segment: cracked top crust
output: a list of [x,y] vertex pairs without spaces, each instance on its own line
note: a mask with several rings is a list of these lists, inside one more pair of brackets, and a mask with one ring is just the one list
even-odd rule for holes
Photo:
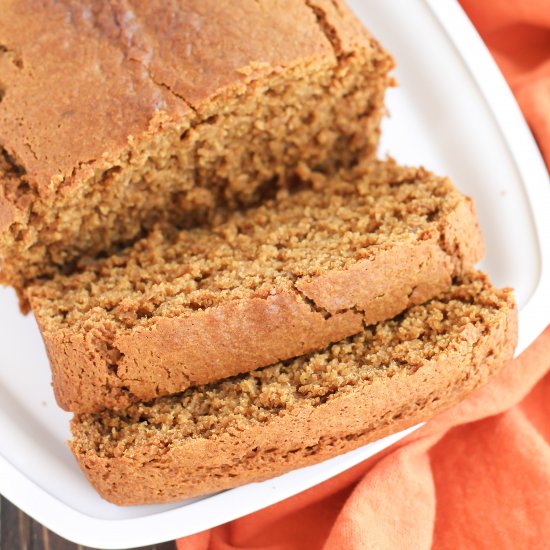
[[[221,2],[214,0],[187,0],[183,11],[179,2],[120,0],[110,2],[86,1],[47,2],[2,0],[0,12],[0,143],[15,162],[26,170],[30,185],[41,192],[53,190],[68,178],[82,176],[79,169],[100,161],[126,145],[130,136],[136,137],[170,119],[193,115],[193,109],[205,109],[208,101],[233,86],[245,85],[258,74],[311,58],[325,56],[333,50],[310,6],[296,0]],[[37,13],[45,10],[48,16],[37,17]]]

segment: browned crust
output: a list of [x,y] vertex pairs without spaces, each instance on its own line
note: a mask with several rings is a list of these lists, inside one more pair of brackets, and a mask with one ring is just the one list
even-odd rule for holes
[[225,433],[216,439],[188,439],[167,449],[160,449],[153,444],[133,449],[132,457],[104,458],[82,452],[73,444],[72,449],[84,473],[103,498],[120,505],[132,505],[173,501],[213,492],[255,481],[267,479],[294,469],[316,463],[360,446],[425,420],[462,399],[470,392],[484,383],[512,358],[517,338],[517,313],[510,297],[510,303],[488,324],[476,326],[469,324],[453,340],[446,350],[413,372],[403,369],[390,378],[383,377],[337,394],[325,403],[316,407],[303,406],[275,418],[266,425],[253,427],[237,433]]
[[231,302],[219,307],[197,312],[186,318],[162,318],[151,328],[124,333],[117,338],[112,346],[121,354],[115,374],[98,347],[93,333],[64,335],[59,333],[44,335],[52,369],[54,392],[61,407],[77,412],[94,412],[103,408],[122,409],[137,400],[145,401],[154,397],[178,392],[190,386],[203,384],[235,374],[252,370],[291,357],[308,353],[360,331],[362,326],[361,314],[349,311],[326,319],[293,293],[281,292],[265,297]]
[[305,0],[306,5],[312,10],[316,17],[319,25],[325,35],[332,45],[337,55],[345,55],[354,51],[358,48],[364,48],[367,44],[374,48],[380,48],[379,44],[372,38],[370,34],[349,8],[346,2],[342,0]]
[[295,283],[296,292],[277,289],[269,296],[240,300],[178,318],[161,318],[153,325],[119,333],[110,345],[110,353],[102,353],[101,340],[92,332],[85,334],[43,331],[43,337],[51,363],[55,395],[61,408],[76,412],[97,412],[105,408],[120,410],[137,400],[144,401],[272,364],[278,361],[308,353],[361,331],[362,323],[371,324],[390,318],[412,305],[423,303],[448,287],[452,277],[472,267],[483,255],[483,243],[472,202],[466,199],[443,219],[402,243],[382,251],[372,258],[357,263],[343,271],[333,271],[309,280],[300,280]]
[[429,227],[421,233],[396,247],[380,251],[376,257],[358,262],[345,271],[331,271],[309,281],[302,279],[296,283],[296,287],[319,307],[333,314],[340,311],[351,309],[363,312],[365,324],[373,324],[395,316],[410,306],[423,303],[446,289],[450,285],[451,277],[471,268],[484,255],[484,245],[473,202],[469,197],[464,197],[462,201],[436,225]]

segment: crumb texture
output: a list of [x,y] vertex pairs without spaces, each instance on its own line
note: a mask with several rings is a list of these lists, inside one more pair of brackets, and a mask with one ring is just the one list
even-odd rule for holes
[[249,210],[229,212],[221,222],[209,228],[198,228],[176,232],[170,227],[159,228],[147,238],[121,253],[103,260],[82,264],[80,273],[69,276],[59,276],[32,289],[33,308],[43,327],[48,330],[68,328],[81,332],[92,330],[99,324],[124,329],[151,324],[155,317],[189,316],[198,311],[218,306],[229,301],[269,295],[274,289],[294,289],[294,282],[300,279],[310,280],[331,271],[343,271],[360,261],[371,259],[385,249],[420,238],[464,201],[450,181],[421,170],[402,168],[391,162],[379,164],[360,179],[351,181],[339,179],[320,182],[321,188],[307,188],[284,194]]
[[512,357],[517,337],[517,318],[511,290],[495,290],[483,274],[470,273],[454,282],[448,290],[426,304],[410,308],[401,315],[315,353],[212,384],[187,390],[179,394],[133,405],[124,412],[76,415],[72,424],[73,439],[71,447],[84,473],[103,497],[117,504],[138,504],[179,500],[269,478],[299,467],[316,463],[413,425],[456,403],[485,382]]
[[469,200],[458,193],[450,181],[420,169],[402,167],[391,161],[378,162],[329,178],[317,175],[311,183],[279,191],[260,205],[242,209],[219,210],[216,218],[206,225],[178,231],[174,226],[162,224],[136,244],[106,258],[78,262],[78,271],[69,275],[58,274],[29,287],[28,295],[51,361],[55,394],[61,407],[76,412],[97,412],[103,408],[122,409],[134,401],[142,401],[265,366],[316,350],[360,331],[361,327],[391,318],[411,305],[425,302],[449,286],[452,277],[471,267],[480,259],[483,249],[479,228]]
[[180,394],[134,405],[120,413],[106,412],[99,415],[79,415],[73,423],[74,445],[79,453],[90,453],[107,458],[138,455],[145,446],[157,445],[169,448],[180,445],[193,438],[215,439],[227,433],[236,433],[269,424],[274,418],[299,408],[320,406],[379,379],[389,379],[402,372],[414,373],[428,362],[444,356],[469,326],[480,330],[498,321],[498,317],[514,306],[510,291],[493,289],[482,275],[472,274],[456,281],[449,290],[427,304],[413,307],[396,318],[376,325],[349,339],[333,344],[324,350],[213,384],[190,389]]

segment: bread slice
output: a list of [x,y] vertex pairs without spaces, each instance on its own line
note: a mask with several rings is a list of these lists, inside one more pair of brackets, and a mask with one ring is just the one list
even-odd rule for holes
[[37,8],[32,0],[2,3],[0,11],[0,235],[1,279],[20,290],[37,277],[69,269],[79,257],[112,252],[118,244],[133,242],[161,220],[187,227],[209,218],[219,205],[246,205],[261,201],[265,188],[282,187],[305,172],[329,173],[375,154],[385,91],[394,61],[364,29],[341,0],[241,0],[227,3],[216,0],[173,0],[168,8],[163,0],[55,2]]
[[78,415],[73,419],[71,448],[83,471],[102,497],[116,504],[127,505],[173,501],[270,478],[296,468],[319,462],[425,420],[461,399],[483,383],[512,357],[516,341],[516,311],[511,290],[495,290],[483,274],[471,273],[455,281],[452,287],[426,304],[413,307],[394,319],[367,329],[322,351],[203,387],[189,389],[181,394],[131,406],[125,412]]
[[55,394],[62,408],[78,412],[95,412],[104,408],[123,409],[133,402],[147,400],[305,354],[356,333],[367,325],[393,317],[410,305],[428,300],[449,285],[452,277],[471,267],[482,256],[483,246],[471,200],[462,196],[448,179],[439,178],[422,169],[404,168],[391,161],[371,164],[368,170],[354,180],[335,179],[320,182],[321,189],[302,188],[245,211],[232,211],[210,228],[196,228],[179,232],[158,229],[147,238],[109,258],[85,263],[77,274],[60,276],[28,288],[28,295],[50,356]]

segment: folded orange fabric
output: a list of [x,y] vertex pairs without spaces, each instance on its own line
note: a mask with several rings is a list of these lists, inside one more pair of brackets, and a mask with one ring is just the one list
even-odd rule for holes
[[[250,549],[258,550],[325,549],[427,549],[488,548],[492,549],[547,548],[550,540],[550,414],[550,326],[528,349],[495,377],[491,383],[454,408],[442,414],[398,444],[337,477],[285,501],[225,525],[178,541],[178,550],[211,550]],[[550,0],[463,0],[462,4],[484,38],[508,80],[549,164],[550,154]]]

